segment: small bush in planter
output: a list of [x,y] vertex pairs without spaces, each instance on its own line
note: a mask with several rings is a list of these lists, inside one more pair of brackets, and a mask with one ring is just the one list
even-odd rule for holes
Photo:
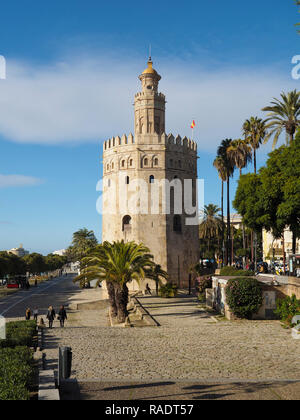
[[164,298],[167,298],[176,297],[176,296],[178,292],[178,286],[170,283],[165,284],[167,285],[161,286],[161,287],[159,291],[159,295]]
[[257,313],[259,309],[263,302],[262,292],[262,288],[260,284],[256,279],[247,277],[242,277],[237,279],[230,279],[227,284],[225,291],[226,295],[226,300],[229,307],[233,314],[240,318],[251,319],[253,314]]

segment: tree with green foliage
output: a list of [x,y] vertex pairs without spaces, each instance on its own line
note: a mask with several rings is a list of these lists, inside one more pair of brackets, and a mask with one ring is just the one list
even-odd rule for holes
[[219,215],[220,209],[219,207],[213,204],[209,204],[204,206],[203,213],[203,217],[201,222],[199,226],[199,233],[200,239],[204,239],[207,240],[208,250],[208,254],[210,250],[210,241],[216,238],[220,238],[221,236],[223,227],[222,220]]
[[239,170],[240,172],[240,176],[242,173],[242,169],[246,167],[248,163],[252,161],[252,152],[251,147],[247,142],[247,141],[240,139],[236,139],[238,140],[233,140],[231,146],[228,148],[227,153],[234,164]]
[[67,249],[67,253],[66,255],[69,261],[73,261],[74,262],[82,259],[86,255],[89,250],[94,248],[97,246],[98,242],[93,231],[89,231],[88,229],[84,228],[77,231],[73,234],[73,238],[71,246]]
[[42,273],[43,272],[47,271],[47,265],[44,256],[38,253],[33,253],[23,257],[23,261],[25,262],[27,267],[27,271],[31,273],[31,274],[38,275]]
[[128,315],[127,307],[128,301],[128,283],[135,279],[138,282],[146,277],[146,275],[154,266],[153,257],[150,253],[149,249],[143,245],[132,242],[125,243],[124,241],[112,242],[114,243],[105,242],[90,251],[88,255],[82,259],[83,267],[81,274],[74,279],[74,282],[81,281],[86,278],[89,280],[97,279],[98,284],[105,279],[108,286],[109,297],[112,313],[116,313],[119,322],[123,323]]
[[221,158],[223,162],[226,175],[227,187],[227,237],[226,246],[227,250],[226,255],[227,265],[231,265],[231,254],[230,231],[230,179],[233,175],[235,167],[233,157],[228,154],[228,150],[232,143],[232,139],[226,139],[221,142],[221,144],[218,148],[217,153],[217,157]]
[[273,144],[273,149],[274,149],[282,132],[285,131],[286,135],[286,144],[288,145],[293,142],[295,133],[300,123],[300,92],[296,90],[290,92],[281,94],[281,100],[274,98],[270,106],[265,107],[261,110],[268,112],[266,121],[266,128],[271,130],[265,137],[264,144],[274,135]]
[[227,180],[227,174],[226,163],[222,157],[221,156],[217,156],[213,163],[214,167],[217,169],[219,177],[221,180],[221,209],[222,232],[221,236],[222,244],[221,243],[222,247],[223,248],[225,244],[224,243],[225,238],[224,237],[225,230],[224,225],[224,184]]
[[168,275],[167,272],[162,269],[161,265],[157,264],[152,265],[150,268],[146,273],[146,277],[155,281],[156,287],[156,295],[158,296],[159,289],[159,285],[161,286],[163,283],[163,281],[168,279]]
[[265,121],[257,117],[251,117],[247,119],[243,125],[243,132],[245,136],[245,140],[251,147],[253,151],[254,173],[256,174],[257,170],[256,157],[257,151],[266,135],[266,128]]

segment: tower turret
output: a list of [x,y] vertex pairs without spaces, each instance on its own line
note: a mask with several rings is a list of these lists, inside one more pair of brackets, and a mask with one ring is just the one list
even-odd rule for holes
[[161,77],[153,67],[153,63],[150,56],[148,62],[148,66],[139,77],[142,84],[142,91],[135,96],[135,136],[141,135],[152,134],[162,135],[165,131],[165,96],[158,92],[158,87]]

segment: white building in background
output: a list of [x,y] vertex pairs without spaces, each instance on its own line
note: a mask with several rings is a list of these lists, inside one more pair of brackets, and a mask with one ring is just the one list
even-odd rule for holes
[[17,248],[13,248],[13,249],[7,251],[8,253],[13,254],[19,257],[24,257],[24,256],[29,254],[29,251],[28,251],[23,248],[23,244],[19,244],[21,245]]
[[61,249],[63,250],[58,250],[53,252],[52,254],[55,255],[63,256],[66,255],[66,249]]
[[[283,239],[275,239],[272,233],[263,230],[263,251],[264,261],[270,262],[274,259],[279,260],[283,258]],[[287,256],[292,254],[292,239],[293,237],[292,232],[287,228],[284,233],[284,245],[286,258]],[[296,254],[300,254],[300,240],[298,239],[296,243]]]

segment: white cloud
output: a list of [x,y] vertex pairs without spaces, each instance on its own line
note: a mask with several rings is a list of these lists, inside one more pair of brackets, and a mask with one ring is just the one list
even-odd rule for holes
[[[8,63],[7,79],[0,82],[0,134],[10,140],[24,143],[53,144],[104,140],[114,135],[120,135],[133,131],[133,96],[139,89],[138,75],[143,70],[144,62],[122,58],[118,60],[99,55],[97,59],[92,58],[72,59],[46,67],[36,66],[19,62]],[[196,120],[195,136],[198,140],[200,149],[214,150],[224,137],[239,137],[243,121],[253,115],[262,115],[260,109],[269,103],[273,96],[279,97],[281,91],[295,88],[295,83],[288,72],[284,77],[277,71],[265,68],[249,69],[236,67],[229,69],[202,69],[190,62],[181,62],[169,59],[156,61],[155,66],[163,78],[159,89],[167,95],[167,132],[190,136],[190,125],[192,118]]]
[[33,177],[21,175],[4,175],[0,174],[0,188],[18,187],[33,186],[41,184],[43,182],[40,179]]

